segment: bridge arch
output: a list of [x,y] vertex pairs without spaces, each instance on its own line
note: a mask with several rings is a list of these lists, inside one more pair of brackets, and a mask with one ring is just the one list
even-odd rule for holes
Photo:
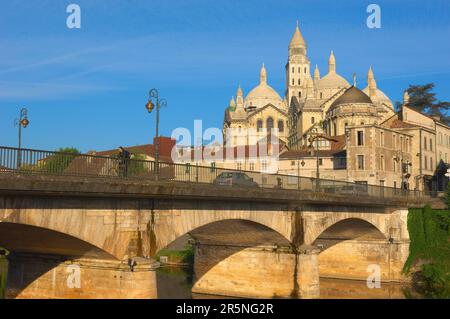
[[290,216],[288,212],[280,212],[275,214],[271,211],[255,210],[226,210],[216,209],[212,210],[192,209],[182,209],[172,212],[158,212],[155,216],[154,226],[152,230],[155,242],[155,250],[150,255],[154,255],[160,250],[166,247],[178,238],[184,235],[192,232],[210,224],[227,221],[246,221],[261,225],[270,229],[279,234],[289,242],[291,242],[291,229]]
[[324,214],[317,215],[312,218],[306,218],[305,244],[312,244],[326,231],[334,225],[347,220],[358,221],[369,224],[378,230],[386,239],[390,239],[389,228],[389,215],[385,214],[369,213],[322,213]]

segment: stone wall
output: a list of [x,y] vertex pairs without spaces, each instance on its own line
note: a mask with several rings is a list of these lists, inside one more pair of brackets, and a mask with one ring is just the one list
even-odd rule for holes
[[139,260],[132,272],[128,264],[115,261],[93,260],[82,259],[64,262],[60,258],[48,256],[22,255],[9,256],[10,262],[10,269],[7,293],[7,298],[30,299],[150,299],[157,298],[156,270],[160,265],[152,260]]

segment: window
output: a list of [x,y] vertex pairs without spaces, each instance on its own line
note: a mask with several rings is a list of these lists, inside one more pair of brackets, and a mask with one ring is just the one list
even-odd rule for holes
[[242,170],[242,162],[237,162],[236,168],[238,169],[236,170]]
[[210,171],[213,172],[214,172],[216,167],[216,163],[215,162],[211,162],[211,167]]
[[364,122],[361,122],[360,125],[364,125]]
[[251,162],[249,165],[249,167],[250,171],[254,171],[255,167],[255,163]]
[[396,158],[393,158],[393,163],[392,161],[393,165],[393,170],[395,174],[397,171],[397,163]]
[[442,152],[439,152],[439,159],[441,162],[442,158]]
[[307,68],[305,66],[304,71],[305,75],[307,72]]
[[261,119],[257,121],[257,128],[259,132],[261,132],[263,128],[263,122]]
[[292,79],[292,85],[295,85],[295,79]]
[[364,155],[357,155],[357,160],[358,170],[364,170]]
[[430,157],[430,170],[433,170],[433,159],[434,158]]
[[268,133],[270,134],[272,128],[273,129],[274,127],[274,122],[273,118],[269,117],[266,122],[266,125]]
[[324,98],[323,97],[323,93],[321,91],[320,93],[320,99]]
[[380,132],[380,146],[384,146],[384,132]]
[[380,158],[380,170],[384,171],[385,169],[385,160],[383,155],[381,155]]
[[364,145],[364,132],[362,131],[357,131],[357,145],[360,146]]
[[301,85],[301,79],[298,79],[298,85]]
[[303,97],[302,96],[302,92],[300,90],[299,92],[299,98]]
[[409,152],[409,138],[406,138],[405,151],[405,152]]
[[311,117],[311,124],[314,124],[315,122],[315,117]]
[[424,149],[427,150],[427,140],[425,136],[424,139]]
[[393,139],[392,146],[393,144],[393,149],[396,149],[396,138],[397,138],[395,134],[393,134]]
[[296,68],[292,67],[292,73],[295,73],[295,69]]
[[299,66],[298,68],[298,72],[300,75],[301,72],[301,68]]
[[319,158],[319,165],[322,166],[323,164],[323,159],[321,158]]
[[433,151],[433,143],[431,137],[429,141],[430,143],[430,151]]
[[284,132],[284,122],[281,120],[279,120],[278,123],[278,128],[279,132]]
[[263,160],[261,164],[262,168],[262,171],[267,171],[268,169],[268,164],[266,160]]
[[291,161],[291,166],[295,166],[296,164],[296,162],[295,161]]
[[427,165],[428,166],[427,156],[424,156],[424,167],[426,171],[428,169]]
[[393,183],[393,187],[396,188],[397,188],[397,183],[395,180]]

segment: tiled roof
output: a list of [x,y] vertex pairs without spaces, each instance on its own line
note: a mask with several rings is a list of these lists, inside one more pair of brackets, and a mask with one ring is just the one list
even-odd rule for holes
[[414,128],[419,126],[412,124],[411,124],[398,119],[393,119],[391,123],[389,123],[389,127],[392,128]]

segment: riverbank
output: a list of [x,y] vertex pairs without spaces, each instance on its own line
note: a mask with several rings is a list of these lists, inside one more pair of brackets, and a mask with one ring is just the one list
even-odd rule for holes
[[7,278],[8,270],[8,261],[6,258],[7,253],[5,249],[0,248],[0,299],[5,299],[6,293]]
[[411,209],[408,218],[408,229],[411,241],[410,248],[410,255],[404,266],[404,272],[412,276],[415,288],[423,294],[425,298],[442,299],[450,299],[450,210],[434,210],[428,206],[422,209]]

